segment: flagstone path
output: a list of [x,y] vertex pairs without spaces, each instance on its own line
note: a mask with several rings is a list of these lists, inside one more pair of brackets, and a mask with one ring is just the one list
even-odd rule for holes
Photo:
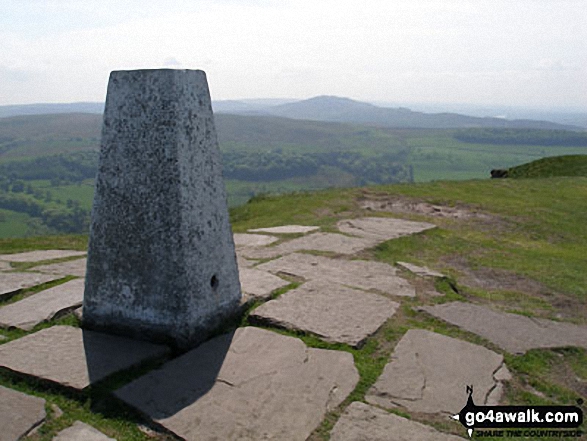
[[14,294],[23,289],[32,287],[60,279],[61,276],[49,274],[45,274],[26,272],[0,272],[0,301],[10,297]]
[[1,386],[0,387],[0,441],[18,441],[36,426],[40,424],[44,421],[46,416],[45,407],[45,400],[41,398],[35,397]]
[[52,441],[116,441],[115,439],[107,436],[93,427],[79,421],[76,421],[73,425],[61,431],[54,437]]
[[[171,353],[163,346],[66,326],[54,326],[7,342],[0,339],[0,369],[80,390],[147,360],[162,359],[162,365],[114,391],[116,396],[165,429],[186,440],[305,440],[322,422],[326,414],[344,402],[360,381],[351,352],[310,348],[299,338],[283,335],[270,328],[284,328],[313,335],[326,342],[361,347],[403,304],[412,303],[417,293],[413,284],[429,283],[412,277],[406,281],[395,266],[359,259],[357,253],[397,237],[427,232],[433,224],[386,218],[363,218],[338,221],[338,233],[319,231],[319,227],[294,225],[256,229],[234,235],[242,290],[246,298],[264,302],[250,313],[250,322],[268,328],[242,327],[211,339],[191,351],[167,360]],[[415,420],[428,413],[443,418],[460,410],[466,402],[466,386],[473,384],[475,404],[499,405],[506,382],[512,379],[502,355],[479,345],[423,329],[410,329],[401,337],[382,372],[364,396],[368,404],[355,401],[345,407],[330,433],[331,441],[392,441],[425,440],[456,441],[465,438],[444,433],[424,424],[385,411],[394,409],[415,414]],[[498,312],[471,303],[456,302],[417,308],[414,313],[431,315],[479,335],[512,353],[522,353],[533,347],[587,346],[586,327]],[[84,279],[77,279],[0,307],[0,324],[27,330],[63,308],[67,311],[79,303]],[[24,272],[6,272],[8,262],[35,262],[85,254],[77,251],[51,250],[0,256],[0,293],[41,284],[65,275],[85,276],[85,259],[41,265]],[[11,422],[13,431],[0,431],[0,441],[17,439],[44,420],[44,401],[0,386],[0,428]],[[58,441],[78,440],[99,441],[113,439],[79,421],[53,438]],[[421,277],[445,277],[440,272],[400,261],[396,265]],[[298,286],[271,300],[276,290],[287,286],[295,279]],[[330,258],[304,252],[331,252]]]
[[330,343],[345,343],[358,348],[367,338],[378,330],[380,326],[396,312],[399,304],[383,296],[354,289],[322,281],[312,281],[304,284],[299,288],[289,291],[278,298],[262,305],[253,311],[250,317],[254,320],[269,325],[311,333]]
[[500,312],[481,306],[470,303],[453,302],[434,306],[426,306],[419,309],[459,327],[483,337],[501,347],[510,353],[521,354],[531,349],[540,348],[552,348],[570,346],[587,348],[587,327],[575,325],[570,323],[559,322],[538,318],[533,318],[516,314]]
[[18,328],[24,330],[30,330],[39,323],[50,320],[63,313],[74,309],[82,305],[84,290],[84,279],[75,279],[65,283],[32,295],[24,299],[6,306],[0,307],[0,327],[9,328]]
[[43,250],[41,251],[33,251],[21,253],[9,254],[0,255],[0,260],[11,262],[34,262],[78,256],[83,256],[87,254],[85,251],[65,250]]

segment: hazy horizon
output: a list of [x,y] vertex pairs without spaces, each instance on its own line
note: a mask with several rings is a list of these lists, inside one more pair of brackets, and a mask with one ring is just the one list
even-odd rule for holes
[[182,0],[163,5],[153,0],[104,1],[39,0],[4,0],[0,5],[0,85],[0,105],[43,103],[101,102],[105,98],[108,76],[111,70],[150,68],[202,69],[206,71],[214,101],[265,98],[305,99],[320,95],[331,95],[378,103],[469,105],[581,110],[587,109],[587,11],[583,0],[521,0],[517,2],[502,0],[402,0],[395,2],[373,0],[366,6],[351,1],[269,0]]

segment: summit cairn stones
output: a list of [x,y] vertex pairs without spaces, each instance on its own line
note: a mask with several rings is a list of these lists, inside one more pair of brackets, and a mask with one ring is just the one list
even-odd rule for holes
[[203,71],[162,69],[111,72],[103,124],[100,158],[90,233],[83,319],[84,327],[156,341],[165,341],[179,347],[190,347],[202,341],[225,320],[238,312],[241,297],[234,243],[229,222],[225,188],[221,174],[220,156],[206,77]]

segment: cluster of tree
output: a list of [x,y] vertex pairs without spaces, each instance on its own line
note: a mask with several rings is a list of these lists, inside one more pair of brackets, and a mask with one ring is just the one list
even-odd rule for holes
[[563,146],[587,146],[587,133],[561,130],[512,129],[467,129],[456,131],[453,137],[461,142],[505,145],[509,144],[518,145]]
[[80,207],[79,202],[68,200],[66,207],[52,206],[47,206],[25,193],[8,193],[0,192],[0,208],[26,213],[33,218],[37,218],[46,226],[57,231],[65,233],[87,233],[89,228],[90,216],[90,212]]
[[374,157],[369,157],[357,152],[321,152],[300,154],[277,150],[266,152],[253,152],[231,151],[223,153],[224,178],[257,182],[264,181],[273,181],[296,177],[301,177],[315,175],[323,167],[334,167],[352,174],[356,176],[362,185],[370,183],[381,184],[395,182],[404,182],[410,180],[409,168],[404,165],[408,154],[407,150],[391,153],[381,154]]
[[32,160],[15,161],[8,163],[0,164],[0,175],[12,180],[35,180],[46,179],[51,180],[53,185],[59,185],[65,183],[77,183],[89,178],[94,178],[96,174],[98,163],[98,152],[78,152],[76,153],[39,157]]

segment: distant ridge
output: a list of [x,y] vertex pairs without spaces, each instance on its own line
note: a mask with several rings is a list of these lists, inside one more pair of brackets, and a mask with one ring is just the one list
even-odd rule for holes
[[10,105],[0,106],[0,118],[24,115],[60,114],[69,113],[95,113],[102,114],[104,110],[104,103],[96,102],[79,102],[75,103],[42,103],[36,104]]
[[437,129],[460,128],[516,128],[566,130],[581,130],[581,127],[559,124],[545,121],[523,120],[509,120],[501,118],[479,117],[466,116],[454,113],[438,113],[432,114],[420,112],[415,112],[405,108],[385,108],[347,98],[331,96],[319,96],[305,100],[276,106],[266,109],[267,113],[278,116],[296,119],[302,119],[337,122],[355,123],[394,128],[422,128]]
[[[455,113],[428,113],[413,111],[406,108],[389,108],[341,97],[331,96],[319,96],[309,99],[290,102],[284,99],[261,99],[229,100],[213,101],[212,105],[215,113],[250,115],[275,116],[292,119],[359,124],[390,128],[435,129],[489,128],[567,130],[585,130],[582,127],[545,121],[522,119],[509,120],[504,118],[467,116]],[[102,114],[105,104],[94,102],[80,103],[12,105],[0,106],[0,118],[21,115],[61,114],[68,113],[87,113]]]

